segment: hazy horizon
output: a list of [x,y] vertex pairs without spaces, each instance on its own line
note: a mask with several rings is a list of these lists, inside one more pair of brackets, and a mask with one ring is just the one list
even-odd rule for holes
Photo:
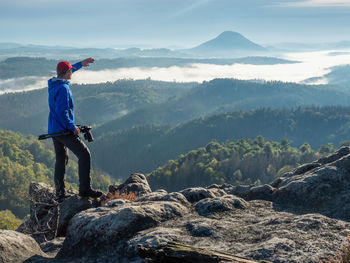
[[[307,83],[310,84],[329,84],[324,75],[330,73],[332,67],[349,64],[350,58],[350,50],[336,51],[337,55],[334,55],[334,50],[322,51],[288,53],[284,54],[283,58],[294,61],[300,61],[300,63],[267,65],[257,65],[236,63],[231,65],[219,65],[199,63],[194,63],[186,66],[156,67],[149,67],[147,68],[137,67],[110,69],[95,71],[82,69],[73,74],[72,84],[95,84],[109,82],[113,82],[122,79],[144,79],[151,78],[152,80],[184,82],[198,82],[209,81],[216,78],[233,78],[247,80],[254,80],[277,81],[301,83],[310,78],[319,78],[315,80]],[[40,77],[36,76],[32,76],[0,80],[0,94],[7,92],[18,92],[44,88],[47,87],[47,80],[55,75],[54,70],[51,76]]]
[[271,0],[247,0],[243,1],[235,0],[136,0],[131,1],[121,0],[77,0],[73,1],[63,0],[52,0],[48,1],[40,0],[0,0],[0,42],[9,42],[40,45],[61,46],[126,48],[130,47],[151,48],[188,48],[193,47],[215,37],[223,31],[234,31],[240,33],[252,41],[261,45],[271,45],[277,43],[326,43],[344,41],[350,41],[349,27],[350,21],[350,2],[346,0],[295,0],[291,1]]

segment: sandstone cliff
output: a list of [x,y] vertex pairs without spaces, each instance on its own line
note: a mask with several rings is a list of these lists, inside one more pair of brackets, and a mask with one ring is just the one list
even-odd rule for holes
[[[193,253],[184,262],[199,262],[198,258],[194,261],[193,256],[200,255],[204,262],[258,262],[263,260],[269,262],[316,262],[334,255],[350,232],[350,209],[348,200],[350,200],[350,147],[343,147],[330,156],[299,167],[292,172],[283,175],[269,185],[252,186],[213,185],[206,188],[191,188],[169,194],[164,190],[151,191],[145,177],[140,174],[133,174],[123,185],[110,187],[110,192],[127,193],[131,191],[141,196],[133,202],[121,198],[106,203],[102,200],[84,198],[74,195],[58,205],[52,201],[53,189],[41,183],[32,183],[31,188],[31,218],[17,230],[27,235],[15,237],[12,232],[0,231],[0,252],[15,258],[4,244],[10,239],[23,243],[22,238],[36,240],[41,248],[28,252],[28,248],[20,247],[23,257],[19,257],[12,262],[82,262],[176,262],[174,253]],[[204,260],[205,253],[217,253],[216,261]],[[225,258],[231,256],[243,261],[236,261]],[[168,250],[175,247],[176,252]]]

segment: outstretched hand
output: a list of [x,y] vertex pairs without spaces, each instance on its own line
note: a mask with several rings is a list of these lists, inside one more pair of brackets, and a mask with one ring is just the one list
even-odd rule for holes
[[89,66],[89,64],[94,63],[95,60],[92,58],[88,58],[86,59],[81,62],[82,64],[82,66],[87,67],[85,66]]

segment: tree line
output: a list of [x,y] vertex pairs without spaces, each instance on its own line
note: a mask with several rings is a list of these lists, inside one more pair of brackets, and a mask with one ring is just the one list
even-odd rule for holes
[[169,160],[166,164],[147,174],[147,178],[153,190],[161,188],[170,191],[177,191],[188,187],[207,186],[214,184],[219,184],[246,185],[253,184],[257,185],[269,183],[278,177],[302,164],[314,161],[322,156],[330,154],[337,148],[332,144],[323,145],[316,151],[311,149],[310,145],[306,143],[302,144],[299,148],[292,147],[287,139],[283,139],[278,142],[266,140],[263,136],[259,136],[254,139],[241,139],[234,142],[228,141],[221,143],[214,140],[205,146],[181,155],[176,160]]

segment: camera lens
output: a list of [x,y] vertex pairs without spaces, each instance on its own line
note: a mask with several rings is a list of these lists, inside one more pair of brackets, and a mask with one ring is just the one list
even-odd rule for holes
[[88,142],[92,142],[94,140],[92,135],[90,131],[89,131],[85,133],[84,134],[84,139],[88,141]]

